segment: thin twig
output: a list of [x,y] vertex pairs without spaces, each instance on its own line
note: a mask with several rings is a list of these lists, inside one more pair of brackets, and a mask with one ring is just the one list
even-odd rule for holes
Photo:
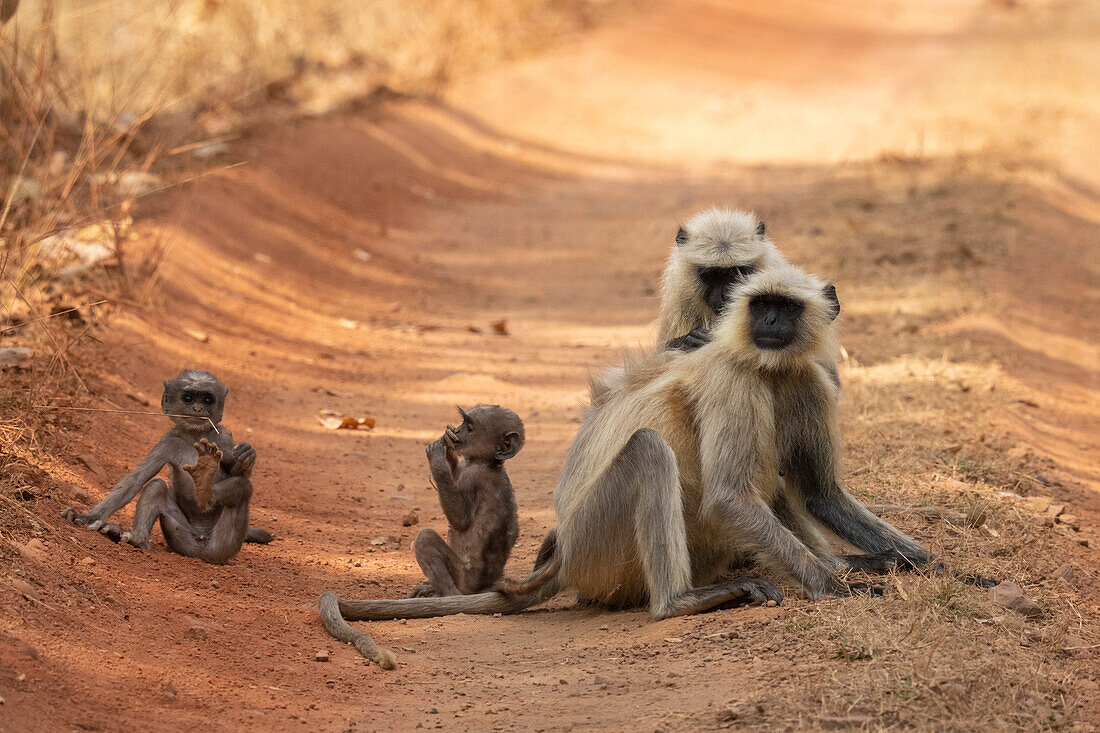
[[[149,415],[187,418],[192,419],[200,416],[167,413],[148,411],[142,411],[119,409],[93,408],[86,407],[39,405],[32,405],[32,409],[81,411]],[[217,425],[209,417],[200,417],[209,422],[215,433],[220,435]]]

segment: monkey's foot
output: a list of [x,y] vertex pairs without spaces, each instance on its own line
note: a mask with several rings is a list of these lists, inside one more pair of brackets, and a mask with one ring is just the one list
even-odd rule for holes
[[141,538],[136,536],[130,531],[124,531],[120,534],[119,542],[131,545],[140,549],[149,549],[150,544],[148,537]]
[[416,587],[405,597],[408,598],[436,597],[439,595],[430,583],[425,583]]
[[669,608],[655,613],[658,618],[687,615],[718,609],[732,608],[749,605],[763,605],[773,600],[777,606],[783,599],[783,593],[768,580],[743,576],[730,581],[694,589],[673,600]]
[[114,542],[119,542],[124,531],[123,528],[116,524],[110,523],[106,523],[99,527],[98,532]]
[[203,438],[193,446],[199,454],[195,464],[182,466],[182,470],[191,475],[195,485],[197,499],[200,509],[205,510],[209,505],[210,495],[219,465],[222,458],[222,453],[216,445]]
[[244,542],[259,544],[268,544],[274,540],[276,537],[266,530],[258,527],[249,527],[246,532]]
[[78,526],[87,526],[91,529],[98,529],[102,524],[102,522],[93,527],[88,526],[99,521],[92,513],[85,514],[81,514],[71,507],[67,507],[61,511],[61,516],[67,520]]

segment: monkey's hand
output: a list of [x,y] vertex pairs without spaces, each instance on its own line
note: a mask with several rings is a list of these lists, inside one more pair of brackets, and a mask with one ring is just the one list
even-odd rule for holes
[[670,350],[676,350],[688,352],[694,351],[710,342],[711,339],[710,330],[702,328],[697,328],[685,335],[671,340],[667,343],[666,348]]
[[246,478],[250,478],[257,456],[255,449],[249,443],[240,443],[235,446],[233,450],[234,465],[230,472],[230,475]]
[[427,446],[426,451],[426,455],[430,465],[434,465],[446,462],[448,447],[445,442],[446,436],[446,432],[444,436],[434,441]]
[[413,589],[406,597],[407,598],[435,597],[439,595],[430,583],[424,583]]
[[88,513],[82,514],[77,513],[75,509],[71,507],[67,507],[61,511],[61,516],[67,520],[78,526],[85,526],[94,531],[99,530],[103,525],[103,519],[94,511]]
[[453,426],[447,425],[444,433],[441,439],[444,445],[447,450],[448,454],[452,453],[459,441],[457,431]]

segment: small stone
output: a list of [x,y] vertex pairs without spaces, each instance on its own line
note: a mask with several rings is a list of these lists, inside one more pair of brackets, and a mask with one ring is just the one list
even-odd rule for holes
[[366,262],[372,260],[372,254],[362,249],[356,249],[353,253],[354,256],[361,261]]
[[433,706],[428,710],[428,714],[438,714],[438,712],[437,708]]
[[211,337],[205,332],[195,329],[185,327],[182,329],[185,334],[194,339],[202,343],[208,343]]
[[14,589],[28,599],[36,602],[40,602],[40,597],[36,589],[29,583],[20,579],[14,579],[12,582]]
[[40,562],[44,561],[48,555],[47,547],[39,538],[33,538],[20,548],[21,553],[30,559]]
[[212,580],[210,584],[212,588],[216,588],[214,589],[220,588],[220,582],[216,580]]
[[80,564],[85,565],[91,565],[95,563],[95,560],[89,556],[85,556],[80,562]]
[[98,477],[101,478],[106,478],[106,473],[102,467],[93,456],[86,454],[81,454],[76,457],[77,462],[81,464]]
[[128,196],[143,196],[158,190],[161,186],[161,179],[154,174],[144,171],[126,171],[118,176],[117,187],[120,192]]
[[199,146],[192,151],[192,154],[196,159],[204,161],[226,154],[230,150],[229,145],[223,142],[216,142]]
[[767,607],[775,607],[778,605],[777,601],[773,600],[769,600],[765,603]]
[[31,349],[15,347],[9,347],[0,349],[0,369],[17,368],[25,368],[29,367],[34,354]]
[[1072,514],[1063,514],[1057,517],[1058,522],[1069,527],[1075,531],[1080,531],[1080,524],[1077,516]]
[[602,676],[598,675],[593,680],[594,684],[602,686],[606,686],[610,684],[609,680]]
[[1010,581],[1003,581],[988,591],[990,598],[994,603],[1017,612],[1027,617],[1036,617],[1042,614],[1042,609],[1036,602],[1026,596],[1020,586]]
[[1061,579],[1071,583],[1078,579],[1079,574],[1076,568],[1072,564],[1067,562],[1060,566],[1058,570],[1055,572],[1055,576]]
[[315,662],[328,662],[330,658],[328,650],[318,650],[315,654]]
[[402,519],[402,526],[407,527],[417,525],[419,521],[418,513],[414,510],[413,510],[406,513]]
[[562,678],[560,679],[559,680],[559,684],[562,685],[567,685],[568,683],[566,679]]

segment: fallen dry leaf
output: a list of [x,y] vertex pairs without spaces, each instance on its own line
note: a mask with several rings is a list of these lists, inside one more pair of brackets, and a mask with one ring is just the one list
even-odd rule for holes
[[375,419],[368,417],[364,417],[356,418],[341,411],[327,410],[321,410],[318,414],[317,419],[323,427],[334,430],[343,429],[350,429],[352,430],[362,428],[371,429],[375,427]]

